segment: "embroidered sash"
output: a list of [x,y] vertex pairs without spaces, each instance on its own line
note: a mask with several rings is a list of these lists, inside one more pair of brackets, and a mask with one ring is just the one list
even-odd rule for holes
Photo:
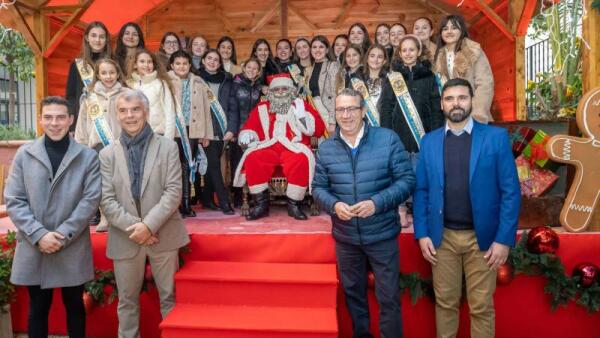
[[291,64],[287,66],[287,68],[291,76],[291,77],[298,87],[298,91],[299,95],[303,98],[306,98],[306,94],[304,89],[305,87],[303,77],[302,77],[300,68],[295,64]]
[[441,97],[442,93],[442,90],[445,83],[447,82],[447,78],[443,75],[440,73],[435,73],[435,80]]
[[408,90],[402,74],[397,72],[391,72],[387,74],[395,95],[408,125],[412,135],[415,140],[418,147],[419,147],[421,138],[426,134],[420,117]]
[[223,135],[226,133],[227,127],[227,120],[226,115],[222,107],[217,98],[209,87],[208,89],[207,94],[208,98],[210,102],[210,106],[216,118]]
[[88,94],[86,103],[87,105],[87,111],[88,115],[92,120],[96,132],[103,145],[105,147],[112,143],[114,139],[109,124],[104,116],[102,108],[100,106],[97,94],[93,92]]
[[360,79],[354,76],[351,80],[353,88],[358,91],[363,95],[365,103],[367,107],[367,111],[366,115],[368,121],[371,126],[380,127],[380,116],[376,104],[373,99],[370,95],[366,86],[364,82]]
[[75,60],[76,66],[83,83],[85,89],[86,88],[92,83],[94,77],[94,73],[93,69],[84,59],[78,58],[76,59]]
[[[197,166],[196,167],[195,159],[192,155],[189,138],[188,137],[185,126],[185,119],[179,107],[177,107],[176,112],[175,121],[175,125],[178,133],[180,137],[183,150],[187,163],[190,173],[189,177],[190,183],[194,183],[195,179]],[[202,146],[200,145],[197,147],[202,148]]]

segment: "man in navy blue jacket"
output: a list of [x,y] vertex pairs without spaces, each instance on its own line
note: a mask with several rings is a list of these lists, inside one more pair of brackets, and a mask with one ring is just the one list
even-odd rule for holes
[[417,184],[414,197],[414,215],[415,237],[418,241],[424,258],[432,264],[433,282],[436,299],[436,317],[437,337],[456,337],[459,320],[459,309],[464,273],[471,320],[471,338],[494,337],[495,319],[493,299],[496,283],[496,269],[506,261],[510,247],[514,245],[520,204],[520,188],[515,164],[506,130],[478,123],[470,116],[472,105],[473,89],[468,81],[458,78],[447,81],[442,90],[442,109],[446,118],[445,127],[432,131],[422,139],[417,170]]
[[369,315],[367,299],[367,265],[371,266],[376,280],[375,291],[380,307],[380,329],[382,337],[402,337],[402,327],[400,307],[398,236],[400,229],[397,206],[408,198],[414,188],[415,180],[410,160],[397,134],[388,129],[371,127],[363,120],[366,112],[362,95],[353,89],[344,89],[336,98],[336,121],[339,126],[334,136],[324,141],[319,147],[313,184],[313,197],[331,215],[333,236],[335,240],[338,268],[348,307],[353,323],[354,337],[373,337],[369,331]]

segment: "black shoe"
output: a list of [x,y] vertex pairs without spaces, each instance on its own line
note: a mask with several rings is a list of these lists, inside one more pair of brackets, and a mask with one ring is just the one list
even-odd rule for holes
[[212,201],[210,202],[203,203],[203,208],[216,211],[221,211],[221,208],[215,204]]
[[309,218],[302,212],[301,208],[301,205],[302,201],[297,201],[290,198],[288,198],[287,201],[288,216],[292,217],[297,220],[306,220]]
[[228,215],[233,215],[235,214],[234,210],[231,207],[227,207],[227,208],[222,209],[223,214]]
[[191,184],[189,180],[190,171],[186,163],[182,163],[182,197],[180,209],[180,212],[183,218],[190,217],[195,217],[196,215],[194,211],[191,207]]
[[247,220],[255,220],[269,215],[269,198],[268,189],[260,193],[252,195],[254,203],[254,207],[250,209],[249,213],[246,217]]

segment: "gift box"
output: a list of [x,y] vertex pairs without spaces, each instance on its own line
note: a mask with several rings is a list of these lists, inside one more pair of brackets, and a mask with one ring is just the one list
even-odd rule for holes
[[513,154],[515,158],[518,157],[533,138],[537,132],[533,129],[528,127],[512,125],[508,127],[509,136],[512,146]]
[[559,177],[550,170],[537,168],[532,164],[530,159],[523,156],[525,155],[521,155],[515,160],[521,189],[521,194],[528,197],[539,197],[551,187],[558,178]]
[[528,145],[523,149],[522,154],[536,164],[541,168],[549,168],[551,163],[549,156],[545,150],[545,146],[551,137],[541,130],[538,130],[530,141]]

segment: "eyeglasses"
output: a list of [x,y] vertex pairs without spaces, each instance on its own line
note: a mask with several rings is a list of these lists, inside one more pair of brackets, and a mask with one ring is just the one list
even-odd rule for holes
[[358,106],[351,106],[349,107],[337,107],[335,110],[335,112],[339,114],[348,113],[354,113],[360,110],[362,108]]

